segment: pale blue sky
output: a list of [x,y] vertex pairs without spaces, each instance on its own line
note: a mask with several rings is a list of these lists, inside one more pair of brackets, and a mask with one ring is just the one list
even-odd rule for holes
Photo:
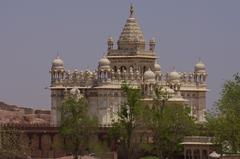
[[85,69],[89,67],[95,70],[98,60],[106,50],[106,38],[111,35],[116,42],[129,14],[129,6],[132,1],[135,7],[136,17],[144,33],[145,41],[155,36],[158,41],[157,50],[160,65],[164,71],[171,71],[174,65],[178,71],[189,72],[193,70],[198,58],[201,57],[206,65],[209,74],[208,81],[208,86],[211,90],[207,96],[207,104],[209,108],[217,99],[221,88],[225,80],[231,78],[233,74],[239,71],[240,65],[240,0],[201,0],[197,1],[189,0],[147,0],[135,0],[131,1],[125,0],[117,1],[103,0],[99,1],[88,0],[84,1],[70,0],[0,0],[0,100],[4,101],[11,104],[16,104],[22,106],[40,106],[50,107],[50,97],[49,90],[43,89],[49,85],[50,77],[48,72],[50,68],[52,59],[55,57],[58,50],[65,63],[66,69]]

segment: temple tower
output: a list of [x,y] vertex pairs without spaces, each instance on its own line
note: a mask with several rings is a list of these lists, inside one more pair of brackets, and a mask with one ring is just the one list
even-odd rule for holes
[[156,42],[154,38],[149,41],[149,48],[147,51],[145,47],[146,45],[143,34],[134,16],[134,8],[132,4],[130,7],[130,13],[128,18],[123,28],[119,38],[117,42],[117,46],[118,47],[114,48],[114,42],[111,36],[108,40],[108,48],[107,57],[111,62],[111,67],[116,73],[118,69],[122,72],[125,70],[129,72],[131,68],[133,71],[138,70],[142,76],[149,68],[154,71],[154,66],[156,58],[155,48]]
[[51,70],[49,71],[51,75],[51,83],[50,87],[51,93],[51,119],[50,123],[55,126],[59,124],[60,122],[60,113],[58,108],[63,100],[64,96],[64,91],[63,82],[65,73],[64,64],[63,60],[58,56],[52,61],[52,63]]
[[155,51],[157,42],[155,38],[150,39],[148,43],[145,40],[142,32],[135,17],[134,7],[131,4],[130,8],[129,15],[118,39],[116,43],[111,36],[107,40],[107,53],[98,61],[98,66],[95,71],[85,70],[86,71],[80,70],[65,71],[63,60],[58,56],[53,60],[50,72],[51,74],[51,82],[50,86],[51,94],[51,124],[57,126],[60,122],[61,118],[59,108],[67,94],[78,91],[88,99],[91,114],[92,113],[97,115],[102,126],[110,126],[114,117],[125,98],[122,93],[121,84],[126,81],[132,88],[141,89],[142,100],[147,103],[151,102],[155,94],[155,88],[160,88],[167,93],[168,101],[171,102],[176,102],[187,103],[191,109],[192,115],[196,117],[197,121],[204,121],[204,113],[206,106],[206,92],[208,91],[206,83],[207,74],[204,63],[200,60],[198,62],[195,66],[193,72],[177,72],[175,69],[171,72],[163,72],[160,65],[156,63],[157,56]]

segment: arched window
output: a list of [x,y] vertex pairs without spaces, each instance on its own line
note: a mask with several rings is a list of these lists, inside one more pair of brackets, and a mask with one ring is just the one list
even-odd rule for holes
[[124,66],[121,66],[120,69],[121,73],[122,72],[125,70],[126,70],[128,69]]
[[114,66],[113,68],[114,72],[117,72],[117,66]]
[[146,66],[144,66],[143,69],[143,75],[146,71]]
[[133,72],[134,68],[132,65],[129,67],[129,71],[132,70]]

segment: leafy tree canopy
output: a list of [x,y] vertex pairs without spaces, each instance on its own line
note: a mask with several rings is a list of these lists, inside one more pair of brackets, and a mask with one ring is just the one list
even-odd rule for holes
[[112,139],[119,143],[119,148],[121,152],[124,156],[123,157],[127,159],[132,159],[134,158],[136,153],[137,147],[136,143],[133,142],[134,135],[138,126],[139,122],[140,112],[141,108],[140,95],[139,89],[132,88],[126,84],[122,84],[122,90],[125,95],[125,99],[123,103],[121,105],[117,114],[117,118],[118,120],[112,124],[112,128],[109,130],[109,134],[111,138]]
[[155,90],[156,97],[154,98],[152,107],[147,107],[145,114],[147,124],[150,130],[152,130],[153,136],[153,141],[151,144],[153,153],[157,155],[159,159],[160,158],[167,158],[165,157],[171,158],[175,155],[182,151],[182,145],[179,144],[183,141],[184,136],[188,135],[192,135],[195,131],[195,124],[194,120],[190,115],[190,109],[185,105],[181,103],[170,103],[167,101],[169,97],[161,88]]
[[98,123],[97,118],[89,113],[88,108],[88,103],[86,99],[87,98],[81,97],[82,98],[77,98],[74,96],[69,96],[63,103],[61,107],[61,122],[59,130],[60,130],[60,134],[64,139],[65,137],[65,146],[66,150],[74,154],[75,158],[77,159],[78,155],[82,155],[91,151],[93,147],[91,142],[96,142],[97,138],[96,140],[97,135],[96,135],[98,128]]
[[14,128],[8,127],[0,127],[0,148],[0,159],[25,159],[27,156],[28,151],[29,153],[29,147],[28,149],[27,143],[24,142],[21,137],[23,137],[20,135],[23,135],[20,131]]
[[240,117],[239,119],[240,111],[240,76],[239,74],[235,74],[231,80],[226,81],[221,91],[219,100],[216,103],[216,111],[212,112],[207,115],[207,121],[208,121],[207,125],[209,130],[214,136],[214,141],[218,144],[222,145],[222,148],[223,152],[234,153],[236,153],[240,151]]

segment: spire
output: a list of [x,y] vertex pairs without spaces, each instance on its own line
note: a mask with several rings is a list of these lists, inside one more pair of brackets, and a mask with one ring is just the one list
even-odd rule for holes
[[176,68],[177,67],[173,66],[172,71],[175,71],[176,73]]
[[57,54],[56,58],[60,58],[59,50],[57,50]]
[[145,49],[145,42],[143,34],[134,16],[133,17],[134,12],[134,8],[132,4],[130,6],[130,14],[124,26],[118,41],[118,48],[121,49],[125,50],[135,48]]
[[198,63],[202,63],[202,60],[200,56],[198,59]]

